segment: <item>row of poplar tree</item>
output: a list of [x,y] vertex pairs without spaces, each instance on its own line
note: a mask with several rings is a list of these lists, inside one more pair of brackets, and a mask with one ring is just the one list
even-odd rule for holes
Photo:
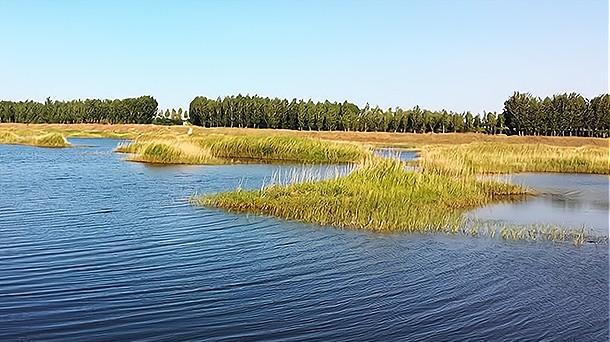
[[576,93],[555,95],[544,99],[527,94],[515,92],[512,96],[506,99],[503,113],[485,112],[481,115],[474,115],[468,112],[459,113],[445,110],[435,111],[423,109],[417,106],[411,109],[391,108],[385,110],[367,105],[361,108],[350,102],[319,102],[261,97],[240,95],[214,99],[203,97],[197,97],[191,102],[189,110],[190,119],[193,124],[208,127],[231,127],[276,128],[299,130],[335,130],[358,131],[405,132],[425,133],[430,132],[478,132],[491,134],[585,136],[608,137],[610,125],[610,97],[607,93],[589,100]]
[[0,101],[0,122],[43,123],[151,123],[157,114],[159,104],[152,96],[142,96],[137,98],[133,98],[106,100],[93,99],[62,101],[54,101],[48,98],[44,103],[32,101],[22,101],[18,102],[8,101]]
[[181,110],[159,111],[157,101],[151,96],[110,100],[89,99],[85,100],[55,101],[48,99],[43,103],[31,101],[0,101],[0,122],[47,123],[153,123],[176,124],[187,118],[192,124],[207,127],[230,127],[275,128],[299,130],[334,130],[357,131],[406,132],[424,133],[429,132],[478,132],[491,134],[583,136],[608,137],[610,126],[610,95],[604,94],[590,100],[576,93],[562,94],[541,98],[525,93],[516,92],[505,101],[503,113],[486,112],[478,116],[468,112],[459,113],[445,110],[435,111],[415,107],[411,109],[393,108],[383,109],[366,105],[362,109],[350,102],[319,102],[240,95],[214,99],[196,97],[190,104],[188,113]]

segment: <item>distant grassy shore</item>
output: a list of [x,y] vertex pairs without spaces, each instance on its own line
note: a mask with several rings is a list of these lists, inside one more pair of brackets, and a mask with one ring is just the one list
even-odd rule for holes
[[420,154],[419,166],[425,171],[457,176],[462,175],[493,173],[538,172],[554,172],[577,173],[610,174],[609,159],[609,147],[586,146],[576,147],[535,144],[475,143],[460,145],[446,145],[428,146],[421,149]]
[[[488,142],[512,144],[542,144],[554,146],[575,147],[592,146],[608,148],[609,140],[601,138],[568,137],[528,136],[512,136],[469,133],[428,133],[424,134],[414,133],[358,132],[332,131],[301,131],[274,129],[218,128],[207,128],[192,126],[194,135],[220,134],[245,136],[281,136],[315,138],[325,140],[346,141],[381,147],[391,147],[414,148],[430,145],[446,144],[451,145],[478,142]],[[127,124],[108,125],[101,124],[16,124],[0,123],[0,131],[21,131],[54,132],[62,134],[68,137],[99,137],[122,138],[136,138],[139,134],[150,133],[160,134],[169,133],[184,134],[189,127],[179,126],[170,126]]]
[[182,164],[220,164],[247,160],[277,162],[333,163],[360,162],[367,153],[366,148],[383,146],[415,149],[421,153],[418,164],[426,170],[448,174],[496,173],[503,172],[572,172],[609,174],[609,139],[574,137],[509,136],[463,133],[429,134],[333,131],[329,132],[231,128],[213,128],[125,124],[117,125],[91,124],[0,124],[1,143],[14,143],[14,134],[20,137],[19,142],[26,144],[36,144],[42,140],[34,138],[49,135],[72,137],[103,137],[134,140],[132,144],[119,147],[117,151],[131,153],[130,160],[153,163]]

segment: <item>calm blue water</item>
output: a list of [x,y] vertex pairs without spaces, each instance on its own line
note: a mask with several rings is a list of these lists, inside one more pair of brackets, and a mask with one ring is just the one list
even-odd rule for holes
[[111,152],[116,140],[72,140],[92,147],[64,149],[45,149],[21,146],[0,146],[0,341],[157,341],[342,340],[346,341],[395,340],[547,340],[608,341],[608,246],[587,245],[580,247],[547,243],[513,243],[481,238],[398,234],[376,234],[281,221],[271,218],[231,214],[189,206],[186,200],[191,194],[257,187],[291,166],[255,165],[156,167],[122,161],[123,156]]
[[578,229],[583,227],[597,236],[608,236],[609,230],[609,177],[604,175],[543,173],[523,173],[514,175],[503,175],[498,178],[533,189],[537,192],[537,196],[532,196],[523,201],[499,203],[474,210],[467,215],[482,220],[496,221],[504,224],[527,225],[551,224],[569,228]]

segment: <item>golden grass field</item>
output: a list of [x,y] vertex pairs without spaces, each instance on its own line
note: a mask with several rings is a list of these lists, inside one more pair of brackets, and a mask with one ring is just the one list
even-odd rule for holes
[[493,173],[541,172],[583,173],[600,174],[609,174],[609,151],[607,147],[585,146],[576,147],[562,146],[555,146],[540,144],[510,144],[497,142],[499,143],[473,143],[457,145],[428,145],[421,149],[419,164],[424,171],[442,173],[452,175]]
[[[205,128],[192,126],[194,135],[204,135],[212,133],[230,135],[281,136],[291,136],[329,140],[355,142],[377,146],[400,147],[407,148],[427,145],[450,144],[464,144],[476,142],[494,142],[510,144],[541,144],[555,146],[573,147],[590,146],[608,148],[610,139],[575,137],[516,136],[476,134],[478,133],[428,133],[424,134],[412,133],[323,131],[303,131],[264,129],[232,128]],[[20,131],[57,132],[69,137],[103,137],[134,138],[141,134],[148,133],[185,133],[189,128],[185,126],[169,126],[126,124],[109,125],[103,124],[15,124],[1,123],[0,131]]]

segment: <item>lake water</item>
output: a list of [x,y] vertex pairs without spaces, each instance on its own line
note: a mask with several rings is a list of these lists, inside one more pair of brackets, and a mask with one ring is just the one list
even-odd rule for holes
[[[329,228],[263,217],[233,214],[190,206],[186,200],[190,195],[242,188],[258,188],[279,174],[290,174],[300,166],[248,165],[155,167],[123,161],[124,155],[111,153],[118,141],[103,139],[71,140],[90,147],[55,149],[0,145],[0,341],[137,341],[362,340],[549,340],[608,341],[608,246],[518,242],[444,235],[382,234]],[[584,204],[554,205],[554,215],[589,217],[581,212],[607,211],[607,203],[583,194]],[[336,172],[332,167],[308,167],[308,172],[324,176]],[[607,189],[599,184],[587,189],[602,196]],[[488,219],[502,219],[528,216],[522,212]],[[527,215],[546,215],[542,205]]]
[[470,217],[479,219],[496,221],[502,224],[529,225],[549,224],[576,229],[583,227],[596,235],[608,236],[609,228],[609,176],[603,175],[544,173],[524,173],[515,175],[499,176],[500,180],[509,181],[533,189],[537,194],[522,201],[499,203],[475,210],[469,213]]

